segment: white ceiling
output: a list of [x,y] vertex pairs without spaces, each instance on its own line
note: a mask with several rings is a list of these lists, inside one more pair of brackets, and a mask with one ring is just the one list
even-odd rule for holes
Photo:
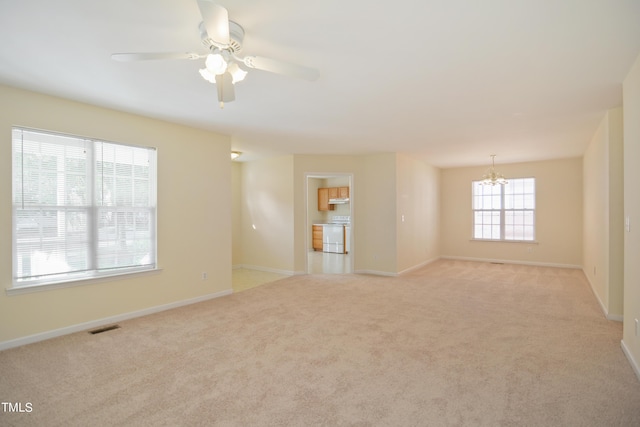
[[424,157],[431,164],[441,167],[488,164],[490,154],[497,153],[497,163],[581,156],[607,109],[622,105],[621,83],[640,51],[640,0],[397,0],[393,2],[354,0],[220,0],[232,19],[244,27],[246,34],[242,54],[266,56],[319,69],[320,80],[311,82],[254,70],[236,88],[236,100],[219,110],[215,86],[204,81],[198,73],[204,61],[157,61],[122,63],[109,59],[114,52],[206,52],[200,41],[198,25],[201,20],[196,0],[0,0],[0,83],[232,135],[232,148],[246,153],[245,159],[284,153],[319,154],[357,154],[396,151]]

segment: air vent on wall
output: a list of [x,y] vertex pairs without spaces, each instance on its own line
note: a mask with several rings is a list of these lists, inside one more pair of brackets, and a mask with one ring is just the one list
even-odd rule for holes
[[108,326],[93,330],[92,330],[88,332],[93,335],[109,331],[117,329],[121,328],[120,327],[119,325],[111,325],[109,326]]

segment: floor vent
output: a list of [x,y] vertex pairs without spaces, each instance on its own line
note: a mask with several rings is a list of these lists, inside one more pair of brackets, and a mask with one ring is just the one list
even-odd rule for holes
[[491,264],[501,265],[505,265],[504,264],[503,262],[491,262]]
[[101,328],[89,331],[89,333],[93,335],[109,331],[117,329],[121,328],[120,327],[119,325],[110,325],[112,326],[108,326]]

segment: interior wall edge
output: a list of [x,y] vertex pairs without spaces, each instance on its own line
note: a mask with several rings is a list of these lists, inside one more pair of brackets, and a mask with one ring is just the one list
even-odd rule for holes
[[398,273],[398,275],[401,275],[406,274],[419,269],[428,265],[440,259],[442,257],[439,256],[432,258],[413,266],[403,270]]
[[640,365],[634,358],[631,352],[627,346],[623,339],[622,341],[621,339],[621,345],[623,352],[628,360],[631,366],[639,381],[640,381]]
[[599,296],[593,283],[587,273],[587,271],[583,266],[582,270],[588,283],[590,288],[602,311],[606,319],[614,321],[623,322],[623,315],[613,314],[609,313],[607,307],[604,303]]

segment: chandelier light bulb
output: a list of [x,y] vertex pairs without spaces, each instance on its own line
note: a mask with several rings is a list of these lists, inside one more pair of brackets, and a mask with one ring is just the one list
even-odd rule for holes
[[504,175],[500,173],[495,170],[495,155],[491,155],[492,161],[492,165],[482,177],[482,185],[504,185],[509,183],[504,176]]
[[208,54],[205,62],[207,70],[212,74],[217,75],[224,74],[227,69],[227,63],[221,54],[217,53],[212,54]]

